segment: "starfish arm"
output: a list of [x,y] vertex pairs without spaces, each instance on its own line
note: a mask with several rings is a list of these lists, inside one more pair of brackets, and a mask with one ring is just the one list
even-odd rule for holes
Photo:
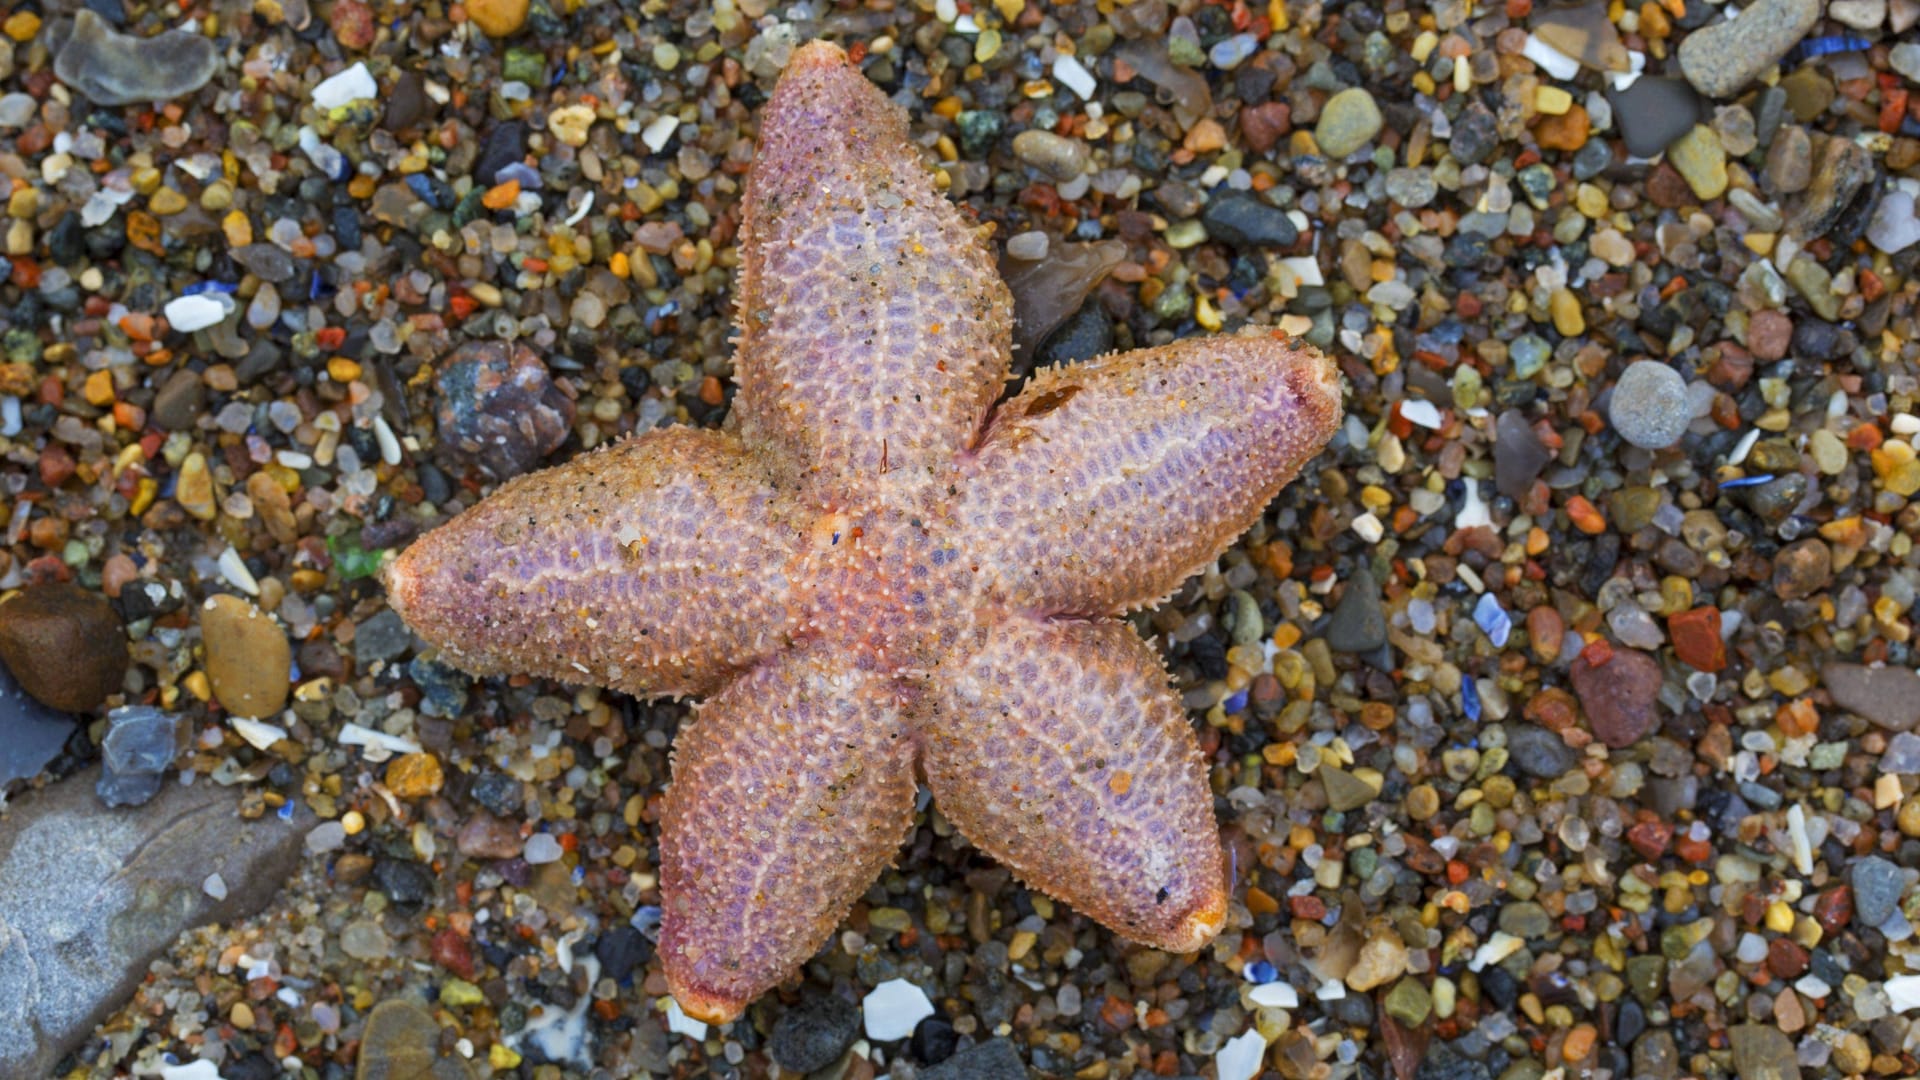
[[800,557],[802,529],[789,521],[783,501],[736,438],[720,432],[677,428],[656,431],[513,481],[411,546],[384,571],[391,604],[417,633],[441,649],[442,659],[474,674],[529,674],[576,683],[603,685],[641,696],[701,694],[780,646],[794,618],[793,562]]
[[1194,951],[1217,934],[1227,909],[1222,851],[1198,744],[1154,651],[1121,623],[1014,619],[999,624],[961,666],[939,672],[929,689],[931,704],[922,737],[922,765],[939,809],[968,839],[1014,870],[1024,881],[1068,903],[1132,940],[1172,951]]
[[661,829],[662,955],[670,990],[687,1014],[713,1022],[731,1021],[755,998],[790,975],[823,944],[857,897],[893,858],[910,828],[915,794],[912,736],[892,680],[859,672],[825,649],[784,653],[748,673],[702,707],[678,735]]
[[994,602],[1039,614],[1103,615],[1153,604],[1214,559],[1256,520],[1273,497],[1331,437],[1341,417],[1339,385],[1333,364],[1310,346],[1264,334],[1191,340],[1039,371],[1026,388],[996,411],[980,451],[966,464],[963,493],[956,510],[983,595]]
[[1011,337],[1011,303],[982,237],[942,194],[910,144],[904,115],[833,45],[815,41],[796,52],[764,111],[760,141],[745,193],[739,297],[741,334],[736,361],[735,423],[748,440],[782,448],[789,462],[872,483],[886,473],[920,480],[944,467],[977,436],[980,423],[1004,387]]

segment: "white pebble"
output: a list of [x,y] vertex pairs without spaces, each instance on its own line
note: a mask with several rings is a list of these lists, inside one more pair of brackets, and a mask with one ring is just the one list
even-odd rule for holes
[[704,1041],[708,1032],[708,1023],[687,1016],[676,1001],[669,997],[666,1009],[668,1030],[674,1033],[685,1035],[697,1041]]
[[535,833],[527,839],[522,857],[530,865],[542,865],[559,861],[563,854],[563,849],[555,837],[547,833]]
[[228,888],[222,877],[217,872],[208,876],[203,882],[203,892],[217,901],[226,899],[228,893]]
[[1496,964],[1512,955],[1525,945],[1525,940],[1502,931],[1496,931],[1487,941],[1478,948],[1469,962],[1469,969],[1477,973],[1491,964]]
[[1920,975],[1899,975],[1886,980],[1884,987],[1892,1009],[1896,1012],[1906,1012],[1920,1007]]
[[1097,80],[1075,57],[1064,53],[1057,56],[1052,67],[1052,75],[1082,100],[1090,100],[1097,87]]
[[354,723],[348,723],[341,728],[336,740],[342,745],[358,745],[383,752],[404,754],[421,752],[422,747],[414,741],[395,736]]
[[174,331],[188,333],[218,324],[227,317],[229,308],[224,299],[212,294],[203,293],[178,297],[165,305],[164,311],[169,324]]
[[896,978],[882,983],[865,996],[862,1005],[865,1031],[869,1039],[879,1042],[893,1041],[910,1036],[919,1022],[934,1013],[934,1007],[923,990],[909,980]]
[[20,399],[13,396],[0,397],[0,436],[12,437],[19,434],[23,429],[22,409]]
[[1315,287],[1324,285],[1325,281],[1315,256],[1296,256],[1280,259],[1279,263],[1290,272],[1302,287]]
[[654,153],[659,153],[671,138],[680,124],[678,117],[670,115],[662,115],[647,125],[641,135],[643,143]]
[[1548,75],[1557,80],[1572,80],[1580,71],[1580,62],[1530,33],[1524,44],[1522,52],[1524,56],[1533,61]]
[[1465,492],[1461,508],[1456,515],[1454,525],[1457,530],[1485,525],[1491,525],[1492,521],[1490,513],[1479,493],[1477,483],[1469,482],[1464,485]]
[[1217,1073],[1219,1080],[1249,1080],[1260,1073],[1267,1046],[1265,1038],[1256,1030],[1250,1030],[1228,1041],[1215,1055]]
[[1799,873],[1803,875],[1809,875],[1813,872],[1812,845],[1808,834],[1806,815],[1803,806],[1797,803],[1788,809],[1787,819],[1788,831],[1794,863]]
[[222,1080],[221,1075],[214,1063],[204,1060],[198,1060],[184,1065],[161,1066],[160,1073],[162,1080]]
[[233,730],[257,750],[266,751],[279,742],[287,738],[287,730],[278,726],[247,718],[229,715],[228,721]]
[[379,95],[379,87],[363,62],[357,62],[350,67],[324,80],[315,86],[311,99],[316,107],[328,110],[346,105],[354,101],[376,99]]
[[[1912,413],[1903,412],[1892,415],[1890,426],[1893,433],[1905,436],[1920,434],[1920,417]],[[0,405],[4,405],[4,400],[0,400]]]
[[246,566],[242,557],[235,548],[228,547],[219,558],[218,565],[223,577],[229,583],[251,596],[260,596],[260,587],[257,580]]
[[373,428],[383,462],[391,466],[398,466],[401,462],[401,446],[393,431],[383,417],[376,415],[373,420]]
[[1257,986],[1250,991],[1249,998],[1254,1005],[1265,1008],[1294,1009],[1299,1006],[1299,996],[1297,990],[1291,985],[1283,981],[1274,981]]
[[1355,518],[1351,524],[1352,531],[1369,544],[1377,543],[1384,536],[1384,525],[1373,513],[1369,512]]
[[327,821],[320,824],[311,830],[306,836],[305,845],[308,851],[313,854],[323,854],[336,850],[344,846],[346,836],[343,824],[337,821]]
[[1432,430],[1438,430],[1442,425],[1442,415],[1437,407],[1430,401],[1423,399],[1404,400],[1400,405],[1400,415],[1412,424]]

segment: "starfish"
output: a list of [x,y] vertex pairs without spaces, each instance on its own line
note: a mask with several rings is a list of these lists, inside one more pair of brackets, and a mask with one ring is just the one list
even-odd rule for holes
[[1158,655],[1119,616],[1158,602],[1224,551],[1331,435],[1341,415],[1337,374],[1324,355],[1270,331],[1186,341],[1041,371],[1006,402],[1012,307],[981,230],[940,194],[907,137],[906,117],[833,45],[815,42],[797,50],[768,102],[744,197],[735,398],[724,429],[662,428],[513,481],[417,542],[384,571],[392,605],[449,662],[478,675],[522,673],[653,697],[704,697],[676,737],[660,829],[661,955],[670,992],[689,1016],[726,1022],[814,954],[910,834],[919,782],[963,835],[1025,880],[1132,940],[1180,953],[1200,949],[1224,924],[1228,888],[1203,755]]

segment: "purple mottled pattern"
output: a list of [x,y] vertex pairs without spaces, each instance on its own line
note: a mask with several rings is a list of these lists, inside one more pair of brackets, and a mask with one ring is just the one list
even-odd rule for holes
[[652,696],[707,696],[677,739],[661,834],[662,955],[669,988],[689,1015],[725,1022],[811,957],[898,848],[911,825],[917,776],[965,837],[1038,887],[1132,939],[1169,950],[1195,950],[1218,933],[1228,908],[1222,854],[1198,744],[1154,651],[1116,616],[1156,601],[1221,554],[1328,439],[1341,417],[1333,365],[1316,351],[1270,332],[1191,341],[1040,372],[1022,393],[995,408],[1008,369],[1010,308],[982,234],[942,197],[907,141],[904,119],[835,47],[816,42],[798,51],[767,107],[745,202],[737,395],[727,432],[657,431],[513,482],[417,543],[386,570],[393,606],[453,664],[480,673],[522,672]]

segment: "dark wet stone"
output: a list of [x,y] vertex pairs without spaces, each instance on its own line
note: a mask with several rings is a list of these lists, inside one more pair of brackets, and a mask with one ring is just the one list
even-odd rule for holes
[[602,967],[603,974],[617,982],[624,982],[635,970],[648,962],[654,955],[654,946],[642,933],[630,925],[622,925],[602,934],[595,945],[595,955]]
[[[230,924],[260,911],[294,872],[313,816],[300,809],[290,822],[270,814],[251,821],[238,815],[243,788],[214,784],[166,785],[152,802],[136,814],[107,810],[93,793],[98,774],[90,771],[21,798],[0,828],[0,1021],[0,1076],[53,1076],[53,1065],[77,1046],[147,978],[148,966],[187,929],[213,922]],[[217,875],[226,895],[218,901],[205,890],[210,876]]]
[[1899,902],[1906,886],[1907,876],[1905,870],[1876,854],[1852,860],[1848,867],[1849,881],[1852,891],[1856,919],[1863,926],[1876,928],[1885,924],[1899,909]]
[[1114,350],[1113,322],[1097,297],[1087,301],[1049,336],[1034,356],[1034,364],[1048,366],[1085,360]]
[[812,992],[776,1021],[769,1039],[768,1047],[773,1060],[784,1069],[805,1073],[823,1069],[839,1060],[860,1032],[861,1014],[857,1007],[835,994],[823,992]]
[[1324,636],[1329,647],[1337,652],[1353,654],[1371,652],[1386,645],[1388,640],[1386,616],[1378,587],[1370,571],[1363,566],[1351,576],[1342,596],[1325,629]]
[[434,895],[435,885],[431,870],[419,863],[401,859],[381,858],[373,867],[372,876],[377,887],[396,905],[404,907],[417,907],[429,901]]
[[1871,667],[1853,663],[1829,663],[1822,668],[1822,679],[1837,705],[1891,731],[1900,732],[1911,730],[1920,720],[1920,674],[1904,666]]
[[63,266],[72,266],[85,256],[85,230],[77,213],[69,211],[63,215],[59,221],[47,234],[48,249],[56,263]]
[[476,467],[498,481],[524,473],[566,440],[575,414],[574,402],[552,382],[546,366],[532,349],[495,340],[464,344],[441,363],[436,377],[437,399],[435,412],[439,454],[457,468]]
[[1447,1044],[1432,1045],[1415,1075],[1417,1080],[1492,1080],[1492,1073],[1486,1064],[1466,1056]]
[[111,604],[100,594],[70,583],[50,583],[29,587],[0,607],[0,658],[27,692],[51,707],[69,712],[87,712],[99,706],[111,695],[121,691],[129,660],[125,629]]
[[1654,1029],[1645,1033],[1633,1044],[1632,1059],[1632,1075],[1650,1080],[1677,1080],[1680,1074],[1680,1055],[1672,1035],[1664,1029]]
[[389,661],[403,655],[413,647],[414,635],[395,611],[387,607],[356,626],[353,646],[356,662],[363,666],[379,661]]
[[1000,112],[992,110],[967,110],[961,112],[956,119],[959,136],[958,144],[962,158],[975,161],[985,159],[991,152],[1005,128],[1005,118]]
[[151,421],[168,432],[189,430],[204,410],[205,388],[199,373],[182,367],[172,373],[156,394],[151,412]]
[[1646,654],[1631,649],[1615,648],[1606,664],[1597,667],[1590,664],[1584,654],[1574,660],[1570,672],[1572,684],[1595,736],[1614,749],[1624,748],[1653,732],[1659,725],[1657,699],[1663,679],[1658,662]]
[[431,118],[436,110],[434,100],[425,93],[425,79],[416,72],[406,71],[399,76],[390,94],[382,117],[381,126],[389,132],[404,132],[417,126]]
[[936,1014],[925,1018],[916,1026],[909,1043],[909,1053],[916,1061],[930,1065],[945,1061],[953,1055],[958,1041],[958,1035],[952,1023],[945,1018]]
[[522,782],[497,772],[483,772],[474,780],[469,793],[474,800],[497,817],[508,818],[520,814],[523,804]]
[[1115,266],[1126,257],[1127,245],[1121,240],[1106,240],[1090,243],[1054,241],[1045,257],[1031,261],[1003,257],[1000,270],[1014,301],[1016,356],[1029,355],[1060,326],[1085,305],[1090,294]]
[[1509,727],[1508,748],[1511,763],[1528,775],[1540,779],[1554,779],[1573,769],[1579,763],[1580,755],[1557,734],[1535,725],[1523,724]]
[[1463,165],[1478,164],[1486,159],[1499,144],[1498,120],[1489,108],[1476,100],[1463,109],[1459,117],[1454,121],[1449,146],[1451,153]]
[[296,269],[292,256],[277,246],[267,243],[254,243],[232,250],[231,256],[235,262],[263,280],[274,284],[285,283],[292,278]]
[[1027,1080],[1028,1072],[1013,1044],[1006,1039],[996,1038],[961,1051],[937,1065],[918,1071],[922,1080]]
[[113,710],[108,717],[110,727],[102,743],[102,772],[95,791],[105,804],[111,807],[144,805],[159,792],[164,771],[171,766],[177,749],[176,734],[180,717],[149,706],[137,705]]
[[51,708],[28,695],[11,673],[0,666],[0,792],[14,782],[34,778],[60,754],[76,727],[74,719],[63,712]]
[[1286,212],[1247,192],[1232,191],[1216,197],[1205,206],[1200,217],[1210,237],[1237,248],[1288,248],[1298,240],[1298,229]]
[[1635,158],[1652,159],[1704,118],[1703,99],[1684,79],[1649,75],[1637,79],[1625,90],[1608,90],[1607,95],[1614,109],[1615,120],[1628,153]]
[[1524,498],[1540,473],[1553,459],[1553,454],[1539,438],[1524,415],[1515,409],[1500,414],[1496,422],[1495,467],[1496,488],[1501,494],[1517,499]]
[[1808,481],[1802,473],[1793,472],[1744,490],[1745,500],[1752,513],[1770,526],[1782,523],[1790,516],[1806,495]]
[[526,127],[519,121],[502,121],[489,130],[471,173],[479,183],[490,186],[495,183],[498,171],[506,166],[523,160],[526,152]]

